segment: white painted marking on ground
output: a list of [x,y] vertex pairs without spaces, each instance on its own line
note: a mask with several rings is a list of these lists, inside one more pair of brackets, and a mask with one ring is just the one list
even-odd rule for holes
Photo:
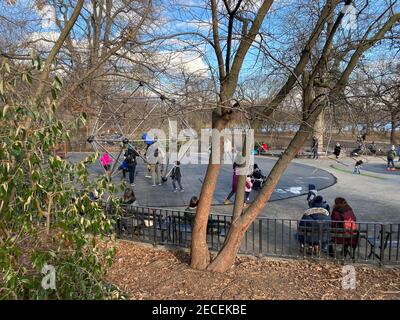
[[302,188],[303,187],[292,187],[290,188],[285,190],[288,192],[295,194],[301,194]]

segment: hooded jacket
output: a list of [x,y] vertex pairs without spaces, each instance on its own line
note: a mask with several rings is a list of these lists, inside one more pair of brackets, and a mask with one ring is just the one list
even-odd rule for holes
[[[332,211],[332,228],[339,229],[333,240],[337,244],[345,244],[353,246],[356,246],[358,242],[358,234],[356,221],[356,217],[351,207],[344,208],[334,208]],[[344,234],[340,230],[344,229]]]
[[107,153],[105,153],[101,156],[100,160],[102,165],[105,166],[110,165],[112,163],[112,159],[110,157]]
[[328,203],[322,199],[322,201],[316,201],[319,200],[317,195],[317,198],[316,196],[312,202],[311,200],[310,207],[311,208],[323,208],[327,210],[330,215],[330,207]]
[[311,202],[318,196],[318,192],[315,185],[313,184],[309,184],[309,191],[307,196],[307,200],[309,203],[310,206],[311,204]]
[[326,209],[322,208],[310,208],[304,212],[303,216],[299,222],[297,238],[300,243],[305,244],[312,245],[316,245],[320,244],[324,245],[328,243],[330,239],[330,229],[331,221],[329,213]]

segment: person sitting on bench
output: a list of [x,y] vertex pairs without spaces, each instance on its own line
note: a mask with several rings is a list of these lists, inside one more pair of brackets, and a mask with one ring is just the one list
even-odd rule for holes
[[339,229],[337,233],[332,240],[336,244],[344,244],[345,255],[349,246],[354,249],[358,244],[358,233],[356,221],[357,220],[353,210],[344,198],[339,197],[335,199],[335,203],[333,208],[331,217],[332,223],[332,228]]
[[327,210],[330,215],[330,208],[329,204],[325,201],[321,195],[317,195],[310,203],[310,208],[323,208]]
[[324,252],[327,252],[330,239],[330,227],[331,221],[329,213],[325,208],[315,207],[316,208],[311,208],[305,211],[298,226],[298,231],[297,238],[302,246],[309,246],[313,251],[318,252],[320,244],[321,248]]

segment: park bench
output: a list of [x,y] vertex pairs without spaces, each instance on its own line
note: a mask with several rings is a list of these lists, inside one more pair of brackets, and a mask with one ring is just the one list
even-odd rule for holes
[[[192,233],[192,228],[194,221],[194,217],[193,212],[186,212],[182,217],[181,215],[173,216],[171,225],[174,232],[178,239],[180,243],[181,242],[188,239],[188,235]],[[224,237],[227,235],[229,228],[230,222],[226,220],[221,220],[209,217],[207,227],[207,234],[211,236],[215,236]],[[191,214],[193,218],[189,218]]]
[[[327,246],[327,253],[331,256],[336,257],[338,246],[343,257],[346,258],[348,254],[354,261],[356,249],[359,244],[360,236],[360,232],[357,230],[350,231],[343,228],[334,228],[330,226],[330,222],[322,221],[313,221],[314,225],[311,227],[298,227],[298,231],[295,235],[300,244],[300,251],[304,254],[311,254],[317,256],[321,256],[321,245],[325,243]],[[311,241],[314,243],[309,243],[305,240],[310,237],[316,237],[318,241]],[[304,243],[298,240],[298,236],[304,236]]]
[[168,237],[171,232],[172,224],[171,220],[169,216],[165,217],[154,210],[153,212],[142,212],[139,210],[135,212],[131,211],[126,215],[122,215],[120,220],[122,224],[120,230],[124,232],[132,237],[136,235],[137,237],[142,238],[146,238],[147,235],[148,240],[157,240],[157,232],[159,232],[161,236],[161,242],[164,242]]
[[[131,207],[122,207],[122,211],[116,225],[117,235],[131,238],[136,237],[144,239],[151,240],[158,242],[158,233],[161,237],[161,242],[169,241],[181,243],[187,241],[192,232],[192,225],[194,221],[186,214],[194,214],[191,212],[184,212],[178,211],[165,214],[160,213],[157,209],[148,209],[144,212],[141,208]],[[229,228],[229,222],[225,220],[214,219],[210,217],[207,226],[207,234],[212,236],[216,235],[220,237],[225,237]]]
[[[150,230],[155,230],[161,232],[162,242],[165,238],[165,235],[169,228],[170,227],[168,219],[165,219],[161,214],[157,213],[157,209],[152,209],[144,211],[140,208],[121,205],[121,209],[120,216],[116,219],[115,230],[118,236],[123,237],[133,238],[136,236],[139,238],[148,236],[150,240]],[[115,216],[115,208],[107,205],[105,208],[107,215],[111,216]],[[157,235],[154,233],[153,237]]]
[[[384,254],[385,249],[399,249],[399,231],[386,231],[380,230],[377,236],[365,237],[370,248],[370,251],[368,257],[370,259],[373,255],[380,260],[383,260]],[[392,240],[392,235],[397,235],[397,240]]]

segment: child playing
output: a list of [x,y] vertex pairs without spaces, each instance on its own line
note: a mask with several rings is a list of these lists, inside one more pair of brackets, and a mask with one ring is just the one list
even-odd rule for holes
[[109,176],[111,167],[112,160],[109,155],[108,153],[105,153],[101,156],[100,161],[105,171],[107,176]]
[[127,162],[126,164],[126,159],[124,159],[118,169],[120,172],[122,169],[122,180],[126,178],[126,174],[128,171]]
[[389,170],[394,171],[395,169],[394,160],[396,156],[395,146],[393,144],[390,149],[387,153],[387,170]]
[[245,186],[245,203],[248,203],[250,201],[249,196],[252,190],[253,184],[251,181],[251,176],[249,175],[247,175]]
[[178,185],[180,189],[181,192],[184,192],[184,189],[181,184],[181,177],[182,177],[180,169],[180,161],[176,161],[174,168],[172,170],[171,175],[173,187],[173,192],[177,192],[176,182]]
[[355,165],[354,169],[353,174],[361,174],[360,169],[362,166],[363,162],[362,160],[358,160],[355,164]]
[[311,208],[311,204],[316,197],[318,196],[318,192],[314,184],[309,184],[309,190],[307,198],[307,202],[308,202],[310,208]]

